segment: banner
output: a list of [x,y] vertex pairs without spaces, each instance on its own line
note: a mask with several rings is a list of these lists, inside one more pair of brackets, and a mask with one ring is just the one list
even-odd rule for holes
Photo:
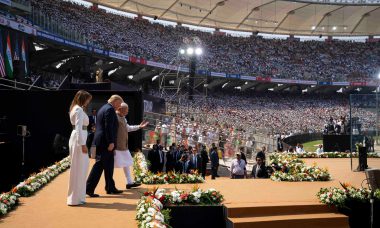
[[256,80],[259,81],[267,82],[271,82],[271,78],[269,77],[256,77]]
[[0,3],[5,4],[9,6],[11,6],[11,0],[0,0]]
[[318,85],[332,85],[332,82],[318,82]]
[[126,55],[113,52],[110,51],[109,53],[109,57],[110,57],[122,60],[129,61],[129,56]]
[[353,86],[365,86],[368,84],[365,82],[350,82],[350,85]]
[[351,84],[348,82],[334,82],[331,84],[338,86],[348,86]]
[[129,61],[133,63],[142,64],[146,65],[147,63],[147,61],[143,58],[139,58],[132,56],[130,56],[129,59]]
[[211,76],[218,77],[224,77],[225,79],[226,75],[227,74],[223,73],[215,72],[211,72]]
[[254,81],[256,80],[256,77],[252,76],[243,75],[242,77],[241,75],[241,79],[245,80]]
[[12,28],[12,29],[23,32],[28,34],[37,35],[37,30],[30,25],[28,25],[22,24],[12,20],[7,19],[5,16],[1,15],[0,16],[0,25],[1,25]]
[[3,42],[1,30],[0,31],[0,75],[1,77],[5,77],[6,75],[5,69],[4,54]]
[[229,78],[240,79],[240,74],[226,74],[226,78]]

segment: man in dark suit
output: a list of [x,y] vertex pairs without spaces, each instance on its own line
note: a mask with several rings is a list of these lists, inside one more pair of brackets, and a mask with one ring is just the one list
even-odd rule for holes
[[257,156],[256,159],[256,165],[253,166],[252,173],[252,178],[269,178],[269,176],[266,167],[264,163],[264,160],[262,156]]
[[113,179],[114,161],[114,150],[116,146],[116,139],[118,127],[118,122],[115,110],[119,108],[123,100],[119,95],[112,95],[108,101],[108,103],[102,106],[97,115],[97,119],[96,130],[94,138],[94,143],[96,146],[96,161],[93,167],[87,180],[86,193],[91,197],[97,197],[100,195],[94,194],[94,191],[104,170],[105,181],[106,183],[105,189],[108,194],[119,194],[123,191],[116,189],[115,184]]
[[191,169],[198,172],[199,173],[201,173],[202,165],[202,158],[200,154],[198,153],[196,148],[193,148],[192,150],[192,154],[190,156]]
[[178,163],[178,169],[181,174],[184,173],[190,173],[191,165],[190,159],[189,158],[186,154],[182,154],[181,158]]
[[151,166],[150,165],[150,170],[153,174],[154,173],[162,172],[162,171],[164,164],[164,154],[160,145],[156,144],[154,144],[153,147],[153,149],[149,151],[148,156],[148,161],[149,159]]
[[169,150],[166,155],[166,172],[173,171],[175,170],[176,162],[177,162],[176,158],[176,154],[177,150],[175,143],[173,143],[169,148]]
[[217,148],[213,142],[210,154],[211,165],[212,175],[212,179],[216,179],[214,178],[218,176],[218,174],[217,174],[219,163],[219,158],[217,150]]
[[206,146],[204,145],[202,146],[201,155],[202,160],[201,173],[203,178],[205,179],[206,173],[207,163],[209,162],[209,158],[206,150]]
[[175,151],[175,170],[176,172],[180,172],[179,166],[179,162],[183,154],[185,154],[185,149],[184,145],[181,145],[179,149]]
[[96,109],[92,109],[92,112],[90,116],[89,114],[89,123],[88,127],[91,128],[93,127],[91,126],[96,126],[97,118],[97,113]]

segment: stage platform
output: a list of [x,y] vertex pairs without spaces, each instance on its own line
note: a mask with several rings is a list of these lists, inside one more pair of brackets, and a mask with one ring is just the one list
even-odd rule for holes
[[[120,195],[106,195],[104,188],[104,179],[103,176],[95,192],[102,196],[98,198],[87,198],[87,204],[82,206],[70,207],[66,205],[67,186],[69,173],[66,171],[33,196],[28,198],[21,198],[21,204],[12,212],[0,219],[0,227],[10,227],[14,228],[23,227],[43,228],[60,227],[84,228],[89,227],[136,227],[135,215],[136,203],[140,197],[140,193],[153,187],[144,185],[139,188],[131,190],[126,190]],[[225,197],[224,203],[229,210],[229,214],[236,213],[240,215],[245,212],[260,207],[261,213],[265,213],[265,208],[278,211],[277,221],[285,220],[287,216],[281,215],[281,210],[304,210],[305,205],[315,207],[311,212],[316,220],[322,214],[320,207],[329,210],[320,205],[315,195],[321,187],[339,186],[339,182],[348,182],[355,186],[360,186],[366,175],[362,172],[351,172],[350,167],[350,159],[304,159],[309,164],[317,162],[320,167],[328,167],[332,177],[332,181],[326,182],[275,182],[268,179],[264,180],[245,179],[241,180],[234,180],[224,177],[212,180],[207,176],[206,183],[198,185],[203,189],[214,188],[222,192]],[[323,211],[323,217],[333,217],[337,221],[335,226],[323,225],[327,227],[347,227],[346,218],[340,215],[333,214],[328,211]],[[115,169],[114,178],[118,189],[125,189],[125,179],[122,169]],[[159,187],[168,188],[191,189],[193,185],[163,185]],[[380,168],[380,159],[368,159],[369,167]],[[237,227],[250,227],[247,222],[245,226],[243,222],[253,218],[233,218],[241,221],[243,225]],[[267,216],[261,218],[258,224],[265,224],[265,220],[270,220],[274,217]],[[305,221],[303,215],[293,217]],[[291,227],[298,227],[296,223]]]

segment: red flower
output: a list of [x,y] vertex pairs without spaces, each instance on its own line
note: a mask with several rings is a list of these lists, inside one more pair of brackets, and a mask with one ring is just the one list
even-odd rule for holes
[[165,196],[164,195],[160,197],[159,200],[160,202],[164,202],[165,200]]
[[144,192],[144,196],[147,196],[151,194],[148,192]]
[[4,199],[6,200],[3,200],[3,203],[8,204],[8,200]]

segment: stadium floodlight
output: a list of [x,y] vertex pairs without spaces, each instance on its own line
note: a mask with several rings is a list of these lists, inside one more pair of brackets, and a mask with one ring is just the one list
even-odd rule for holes
[[185,54],[185,50],[184,49],[180,49],[180,54],[183,54],[181,55]]
[[202,49],[198,47],[198,48],[195,49],[195,54],[199,56],[200,55],[202,55],[203,51]]
[[159,76],[160,75],[154,75],[156,76],[152,77],[152,82],[156,80]]
[[191,56],[192,54],[193,56],[194,50],[194,49],[190,47],[188,48],[187,49],[187,54]]

